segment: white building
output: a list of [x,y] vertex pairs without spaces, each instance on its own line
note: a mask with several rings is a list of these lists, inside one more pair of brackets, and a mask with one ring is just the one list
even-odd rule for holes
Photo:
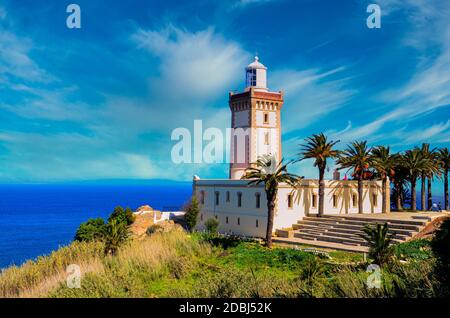
[[[229,106],[232,113],[231,125],[233,132],[231,138],[230,179],[205,180],[195,177],[193,181],[194,194],[198,197],[201,210],[199,217],[198,229],[203,229],[205,221],[210,218],[219,219],[219,232],[258,237],[265,237],[267,222],[267,211],[265,191],[263,185],[257,186],[248,186],[248,180],[241,180],[244,171],[262,155],[271,154],[281,161],[282,156],[281,133],[281,111],[284,101],[282,92],[271,92],[267,87],[267,69],[255,56],[255,61],[246,67],[246,87],[244,92],[229,95]],[[280,184],[275,207],[274,229],[288,228],[305,216],[317,214],[318,208],[318,180],[311,180],[303,179],[295,189],[287,184]],[[357,181],[331,180],[326,182],[324,214],[345,214],[358,212]],[[381,213],[381,181],[364,181],[364,213]]]

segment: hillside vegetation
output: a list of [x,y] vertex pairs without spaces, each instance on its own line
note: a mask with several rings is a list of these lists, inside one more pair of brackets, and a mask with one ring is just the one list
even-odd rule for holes
[[[395,258],[381,269],[381,283],[379,288],[368,288],[367,281],[372,279],[373,273],[369,272],[361,254],[342,252],[316,253],[312,250],[303,250],[276,247],[272,249],[265,248],[255,241],[198,233],[189,234],[177,225],[163,231],[151,230],[142,240],[130,240],[119,248],[115,255],[105,254],[103,243],[99,241],[75,242],[35,261],[30,261],[19,267],[9,267],[0,276],[0,297],[7,297],[431,297],[443,295],[445,289],[441,282],[442,268],[436,265],[440,261],[433,255],[431,240],[419,240],[397,245],[394,250]],[[66,267],[71,264],[79,265],[82,273],[81,288],[69,288],[66,283]]]

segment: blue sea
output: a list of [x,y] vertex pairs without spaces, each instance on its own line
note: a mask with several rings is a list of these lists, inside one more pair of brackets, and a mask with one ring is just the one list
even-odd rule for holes
[[29,259],[33,259],[40,255],[47,254],[61,246],[66,245],[72,241],[76,230],[80,224],[90,218],[100,217],[107,218],[114,208],[119,205],[135,209],[142,205],[148,204],[156,209],[171,210],[177,210],[190,198],[192,190],[192,183],[172,182],[163,182],[148,184],[86,184],[64,185],[0,185],[0,269],[13,264],[19,265]]

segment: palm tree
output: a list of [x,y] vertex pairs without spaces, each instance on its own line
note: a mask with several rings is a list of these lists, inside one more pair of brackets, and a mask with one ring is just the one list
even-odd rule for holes
[[440,180],[440,168],[438,159],[436,153],[434,153],[432,158],[429,163],[427,168],[428,172],[427,175],[428,173],[427,179],[428,177],[427,186],[427,209],[431,211],[432,209],[432,181],[436,175]]
[[427,164],[427,159],[423,158],[422,153],[417,147],[412,150],[407,150],[403,156],[403,166],[407,169],[408,177],[411,187],[411,210],[416,212],[416,188],[417,178],[421,175],[422,171],[426,168]]
[[[423,158],[427,161],[425,166],[421,173],[421,192],[422,210],[431,210],[432,206],[432,180],[435,175],[439,173],[439,166],[437,160],[436,152],[436,148],[430,149],[430,144],[426,143],[423,143],[420,149],[421,154]],[[425,208],[425,183],[427,180],[427,208]]]
[[246,169],[245,173],[242,177],[242,179],[249,179],[249,185],[255,185],[264,184],[267,202],[268,216],[266,235],[266,246],[270,248],[272,247],[272,236],[275,204],[279,184],[284,182],[292,186],[296,186],[297,182],[302,178],[287,172],[287,164],[283,164],[283,161],[277,164],[276,159],[273,155],[265,155],[258,158],[257,162],[250,167]]
[[390,259],[392,255],[393,251],[390,245],[392,241],[392,235],[388,233],[388,224],[386,223],[383,225],[378,223],[374,227],[367,225],[363,230],[364,234],[359,235],[366,240],[369,245],[369,257],[373,259],[375,263],[381,266],[387,263]]
[[318,167],[319,173],[319,193],[318,216],[322,216],[324,212],[324,205],[325,189],[324,174],[326,169],[327,163],[327,158],[334,158],[338,155],[338,151],[332,148],[340,141],[328,141],[326,136],[322,133],[320,134],[315,134],[311,137],[305,138],[305,144],[301,146],[301,151],[299,154],[299,160],[314,159],[314,166]]
[[128,240],[130,233],[127,224],[116,219],[112,219],[104,228],[102,237],[105,245],[105,254],[110,255],[115,255],[118,249],[122,244]]
[[[421,172],[420,176],[421,182],[421,208],[422,210],[426,210],[425,204],[426,196],[426,180],[427,178],[425,169]],[[421,154],[423,158],[428,158],[430,155],[429,146],[431,146],[427,143],[423,143],[421,148],[420,149]]]
[[387,182],[388,178],[394,176],[394,170],[396,154],[390,154],[390,147],[378,146],[373,149],[371,154],[372,158],[372,164],[375,169],[380,176],[382,181],[382,212],[387,214]]
[[395,157],[393,171],[394,169],[394,174],[392,178],[393,184],[394,185],[393,190],[393,196],[395,204],[397,211],[403,211],[403,207],[406,196],[407,190],[408,171],[403,165],[404,161],[403,158],[403,154],[398,153]]
[[448,211],[449,209],[449,199],[448,178],[448,174],[450,170],[450,153],[448,148],[441,148],[443,149],[439,149],[438,156],[438,162],[439,162],[444,179],[444,209]]
[[363,213],[363,181],[366,175],[369,171],[369,167],[372,163],[371,150],[367,145],[367,141],[357,141],[351,143],[343,152],[339,154],[337,164],[340,165],[339,169],[348,168],[353,169],[353,173],[354,177],[358,179],[358,213]]

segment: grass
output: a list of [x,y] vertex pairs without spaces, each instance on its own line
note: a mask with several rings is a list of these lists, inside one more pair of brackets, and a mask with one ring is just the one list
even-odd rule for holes
[[[339,251],[328,251],[331,259],[300,249],[278,247],[268,249],[253,241],[242,241],[235,238],[217,238],[196,234],[190,235],[178,228],[166,233],[155,233],[141,240],[132,241],[121,248],[116,256],[104,256],[102,243],[74,243],[36,261],[30,261],[20,267],[11,267],[0,275],[0,296],[5,297],[400,297],[429,297],[435,295],[437,278],[432,275],[434,258],[429,249],[429,242],[425,240],[412,241],[395,246],[395,255],[406,264],[397,262],[381,269],[382,285],[377,289],[367,288],[367,281],[371,274],[363,260],[362,254]],[[82,272],[81,288],[67,288],[65,267],[70,264],[79,264]]]
[[394,253],[398,259],[407,261],[412,260],[425,260],[433,258],[433,253],[431,249],[431,241],[427,239],[417,239],[408,242],[399,244],[394,246]]

